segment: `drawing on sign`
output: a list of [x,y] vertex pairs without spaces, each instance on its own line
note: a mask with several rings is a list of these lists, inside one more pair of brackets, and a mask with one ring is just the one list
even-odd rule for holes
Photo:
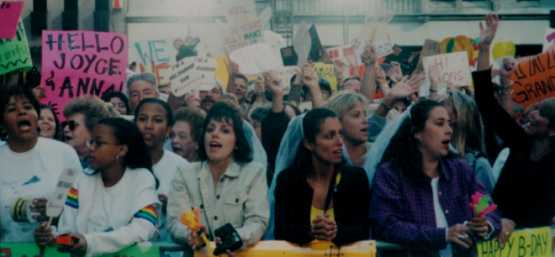
[[43,31],[42,38],[42,67],[41,72],[43,76],[41,84],[46,96],[43,102],[57,105],[60,111],[70,101],[74,98],[86,95],[100,96],[107,91],[121,91],[126,77],[127,57],[127,40],[125,35],[115,33],[80,31]]
[[26,35],[23,23],[20,22],[17,27],[16,37],[12,39],[0,39],[0,75],[16,70],[21,69],[25,69],[32,68],[32,61],[30,56],[30,52]]

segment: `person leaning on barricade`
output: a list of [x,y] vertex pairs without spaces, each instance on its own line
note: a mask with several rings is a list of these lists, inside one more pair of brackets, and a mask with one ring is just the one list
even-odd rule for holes
[[470,209],[471,198],[477,195],[487,195],[466,162],[449,151],[453,131],[450,126],[450,120],[447,110],[440,103],[430,100],[421,100],[405,113],[397,122],[394,134],[388,143],[373,180],[370,216],[372,220],[374,238],[403,245],[414,256],[430,256],[439,253],[446,256],[466,256],[471,254],[471,247],[476,240],[487,239],[498,233],[500,227],[498,214],[494,212],[484,215],[475,213]]
[[90,150],[90,164],[92,172],[84,173],[79,173],[73,185],[68,191],[63,211],[56,229],[49,227],[47,223],[42,224],[35,232],[35,241],[42,247],[56,243],[57,247],[74,255],[91,257],[114,253],[137,243],[154,239],[158,228],[160,208],[156,193],[158,182],[151,170],[152,165],[147,147],[138,128],[131,122],[121,118],[108,118],[99,121],[92,131],[92,139],[87,143]]
[[342,127],[334,111],[322,108],[310,110],[303,118],[303,141],[298,147],[295,158],[289,167],[282,171],[277,169],[274,194],[275,204],[275,218],[274,237],[279,240],[285,240],[302,245],[307,244],[314,240],[330,241],[340,246],[369,238],[368,212],[369,208],[369,184],[364,170],[346,164],[342,157],[343,141],[341,134]]
[[[215,233],[225,227],[227,231],[235,230],[242,243],[243,247],[251,246],[260,240],[268,224],[269,214],[265,168],[263,165],[253,160],[253,151],[245,135],[243,122],[237,110],[225,103],[221,102],[215,104],[210,110],[204,122],[203,129],[204,133],[199,143],[199,154],[200,162],[195,162],[186,169],[179,170],[174,178],[168,199],[168,223],[169,229],[175,241],[189,246],[195,249],[203,245],[200,235],[204,235],[220,244],[221,239]],[[181,216],[193,209],[199,209],[203,227],[200,231],[192,232],[181,223]]]
[[[70,146],[57,141],[39,136],[38,118],[39,114],[39,104],[26,81],[23,73],[18,72],[0,77],[0,124],[7,132],[6,144],[0,145],[0,242],[33,242],[33,237],[32,233],[38,222],[46,220],[46,198],[55,191],[58,177],[64,169],[71,169],[80,172],[81,168],[77,154]],[[11,81],[5,77],[15,76],[16,79]]]

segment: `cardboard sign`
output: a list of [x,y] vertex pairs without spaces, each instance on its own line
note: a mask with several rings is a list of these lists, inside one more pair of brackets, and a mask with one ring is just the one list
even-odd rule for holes
[[[35,243],[0,243],[0,257],[24,257],[39,256],[39,249]],[[99,257],[120,257],[124,256],[129,257],[155,257],[160,256],[160,251],[159,247],[152,246],[144,249],[139,246],[132,246],[113,254],[103,255]],[[70,257],[70,253],[62,253],[57,251],[56,247],[51,246],[46,248],[43,257]]]
[[237,50],[230,54],[230,58],[233,62],[239,66],[239,71],[247,76],[259,74],[267,71],[278,70],[283,68],[283,63],[279,51],[272,48],[266,44],[255,44]]
[[552,257],[552,239],[550,227],[545,228],[529,229],[513,232],[504,247],[500,247],[497,238],[487,241],[478,243],[476,249],[478,257],[518,257],[523,256],[546,257]]
[[2,1],[0,4],[0,20],[3,22],[0,25],[0,39],[11,39],[15,37],[20,16],[23,9],[23,1]]
[[169,84],[170,81],[169,76],[171,63],[174,59],[173,58],[176,54],[171,45],[167,40],[157,39],[159,40],[152,40],[136,42],[133,45],[132,50],[137,57],[138,57],[139,69],[141,73],[151,73],[155,75],[158,85],[164,85]]
[[321,79],[323,79],[330,83],[330,87],[331,87],[333,92],[337,91],[337,79],[335,75],[334,65],[332,64],[316,63],[314,65],[314,69]]
[[189,57],[181,60],[179,62],[172,66],[172,75],[170,76],[172,93],[176,96],[182,96],[195,90],[209,90],[213,88],[217,85],[216,78],[216,69],[217,63],[215,59],[206,57],[202,58],[196,57]]
[[523,61],[519,62],[515,68],[511,76],[511,80],[513,81],[512,90],[512,97],[515,102],[525,107],[529,106],[551,97],[555,97],[555,49],[535,56],[528,57]]
[[331,48],[326,50],[328,58],[333,62],[343,78],[355,76],[360,76],[363,75],[359,73],[361,64],[359,61],[359,58],[357,58],[355,50],[351,47],[347,47],[343,46],[344,47],[337,47]]
[[551,46],[555,45],[555,29],[551,28],[548,28],[544,37],[543,50],[544,52],[548,50]]
[[467,52],[455,52],[457,53],[442,54],[423,58],[423,63],[425,72],[428,79],[430,79],[430,73],[438,74],[438,82],[440,86],[470,86],[472,82]]
[[127,39],[125,35],[116,33],[85,31],[42,31],[42,65],[41,69],[42,79],[42,85],[46,96],[43,103],[52,106],[60,119],[64,119],[61,114],[65,105],[72,99],[87,95],[101,96],[105,91],[121,91],[125,83],[128,57]]
[[22,69],[32,68],[32,62],[29,49],[28,42],[23,24],[19,22],[17,29],[16,37],[12,39],[8,39],[0,40],[0,75],[10,72],[15,70]]
[[233,1],[226,1],[225,6],[225,12],[224,14],[227,21],[227,32],[224,41],[225,48],[230,53],[236,50],[249,45],[257,43],[261,39],[263,26],[262,21],[257,17],[255,1],[253,0],[235,0]]
[[65,169],[60,176],[53,197],[49,198],[47,202],[47,206],[46,213],[48,217],[58,217],[62,213],[65,203],[68,192],[77,177],[78,172],[74,170],[70,169]]

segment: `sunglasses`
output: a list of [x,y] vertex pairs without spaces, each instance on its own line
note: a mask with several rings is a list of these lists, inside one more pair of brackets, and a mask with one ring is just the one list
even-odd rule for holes
[[73,120],[68,120],[70,121],[66,121],[62,122],[62,128],[66,128],[64,127],[68,126],[70,131],[74,131],[79,125],[79,123],[77,123],[77,122]]

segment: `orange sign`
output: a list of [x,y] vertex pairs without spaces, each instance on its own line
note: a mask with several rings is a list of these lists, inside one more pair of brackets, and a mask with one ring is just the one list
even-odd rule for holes
[[529,57],[517,65],[511,76],[511,80],[514,82],[512,86],[512,97],[515,102],[525,107],[526,108],[545,99],[552,97],[555,97],[555,49],[535,56]]

